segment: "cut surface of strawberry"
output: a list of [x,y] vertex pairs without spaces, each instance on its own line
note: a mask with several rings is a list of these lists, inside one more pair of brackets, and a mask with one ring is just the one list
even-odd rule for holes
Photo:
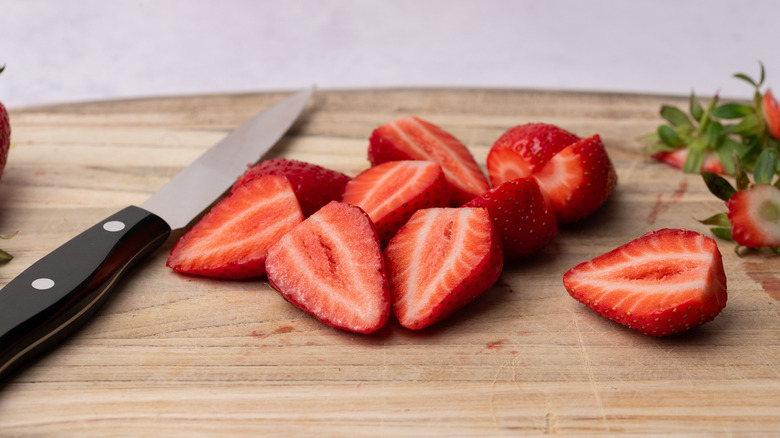
[[746,189],[737,191],[726,203],[728,210],[728,217],[731,222],[731,237],[736,243],[750,248],[769,247],[780,247],[780,189],[774,185],[758,184]]
[[266,266],[268,278],[273,287],[287,300],[305,312],[333,327],[359,333],[372,333],[384,325],[390,314],[390,297],[383,256],[375,229],[368,215],[358,207],[334,200],[306,219],[269,248]]
[[375,129],[370,137],[368,154],[368,158],[372,165],[377,165],[387,161],[410,160],[423,160],[436,162],[442,167],[450,188],[453,205],[458,206],[489,190],[489,184],[470,151],[461,141],[439,127],[418,117],[411,116],[392,121]]
[[350,178],[343,173],[314,164],[302,161],[280,158],[262,161],[249,169],[242,175],[234,186],[233,190],[245,183],[259,176],[270,174],[284,176],[288,178],[301,206],[302,213],[307,217],[331,201],[340,200],[346,185]]
[[488,211],[482,208],[432,208],[418,210],[390,241],[384,253],[394,312],[401,325],[410,329],[421,329],[439,321],[465,305],[491,287],[499,277],[503,264],[500,239],[494,231]]
[[[669,151],[661,151],[657,152],[652,155],[653,158],[666,164],[674,168],[681,169],[685,166],[689,151],[687,147],[683,148],[680,148]],[[723,175],[727,174],[719,158],[711,151],[706,151],[704,154],[701,170]]]
[[571,223],[584,219],[601,207],[614,190],[617,182],[617,174],[598,133],[568,146],[555,155],[534,175],[537,179],[542,190],[548,197],[555,211],[559,223]]
[[436,162],[407,160],[385,162],[361,172],[346,185],[342,200],[347,203],[359,206],[367,213],[376,226],[381,242],[385,244],[416,210],[423,208],[448,207],[451,201],[448,186],[443,171]]
[[463,207],[482,207],[487,209],[491,217],[495,229],[501,237],[504,256],[505,260],[512,260],[526,257],[535,253],[554,239],[558,229],[555,213],[547,198],[540,189],[536,179],[531,177],[513,180],[503,183],[498,186],[466,203]]
[[492,185],[496,186],[508,181],[529,176],[537,171],[556,154],[564,148],[580,140],[578,136],[555,125],[544,123],[529,123],[512,127],[499,137],[490,149],[486,162],[489,177]]
[[572,297],[609,319],[651,336],[663,336],[687,330],[714,319],[727,304],[727,287],[721,254],[714,240],[693,231],[676,229],[662,229],[644,235],[609,252],[574,267],[564,274],[563,281],[565,288]]
[[265,275],[265,261],[268,247],[303,220],[303,215],[294,192],[287,178],[277,175],[263,175],[246,182],[232,192],[218,203],[179,240],[168,257],[167,265],[177,272],[219,278],[238,279]]

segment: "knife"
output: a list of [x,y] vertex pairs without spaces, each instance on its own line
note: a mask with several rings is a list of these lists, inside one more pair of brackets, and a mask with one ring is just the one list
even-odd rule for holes
[[25,361],[55,346],[89,319],[119,279],[137,261],[153,252],[165,242],[172,230],[184,228],[230,188],[249,165],[258,161],[289,129],[301,113],[314,91],[314,87],[294,94],[257,115],[239,127],[185,168],[140,206],[129,206],[89,228],[38,261],[7,284],[0,292],[0,381]]

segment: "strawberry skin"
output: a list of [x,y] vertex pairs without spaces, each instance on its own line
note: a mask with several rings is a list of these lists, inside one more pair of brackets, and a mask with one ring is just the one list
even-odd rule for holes
[[559,224],[566,224],[578,221],[592,214],[604,203],[614,190],[617,182],[617,174],[598,134],[597,134],[567,146],[555,155],[535,175],[542,190],[548,197],[555,211]]
[[727,299],[726,278],[723,267],[721,254],[713,239],[692,231],[676,229],[662,229],[644,235],[607,253],[575,266],[563,275],[563,284],[571,296],[607,318],[651,336],[663,336],[687,330],[712,320],[725,307]]
[[422,329],[444,318],[473,300],[493,285],[500,275],[504,263],[499,239],[493,227],[488,211],[482,208],[432,208],[418,210],[390,241],[384,253],[394,312],[400,324],[409,329]]
[[217,204],[185,234],[180,238],[168,257],[167,266],[180,273],[219,278],[239,279],[265,275],[265,262],[268,247],[304,219],[293,189],[286,177],[275,175],[263,175],[243,183]]
[[555,125],[543,123],[529,123],[512,127],[499,137],[491,148],[487,158],[486,164],[490,181],[493,186],[515,179],[529,176],[537,171],[556,154],[564,148],[580,140],[578,136]]
[[233,189],[259,176],[270,174],[285,176],[290,181],[305,217],[309,216],[331,201],[341,199],[345,187],[350,178],[344,174],[321,166],[306,162],[281,158],[263,161],[252,167],[240,177]]
[[768,128],[771,134],[775,139],[780,140],[780,107],[770,90],[767,90],[762,99],[762,112],[767,123]]
[[6,165],[10,145],[11,127],[7,111],[4,105],[0,102],[0,178],[2,178],[3,172]]
[[444,174],[440,166],[434,162],[408,160],[386,162],[365,170],[347,183],[342,200],[347,203],[359,206],[367,213],[376,226],[381,243],[386,244],[395,233],[411,216],[417,209],[450,206],[450,194]]
[[333,327],[359,333],[372,333],[384,325],[390,314],[390,296],[384,261],[377,234],[368,215],[358,207],[336,201],[332,201],[297,226],[269,248],[266,266],[269,282],[287,300],[305,312]]
[[466,203],[463,207],[482,207],[487,209],[491,217],[495,229],[501,237],[505,261],[526,257],[536,252],[553,240],[558,229],[555,213],[547,198],[541,191],[535,177],[516,179],[503,183],[498,186]]
[[374,130],[369,140],[368,159],[373,166],[388,161],[411,160],[423,160],[437,162],[442,168],[449,185],[453,205],[458,206],[489,190],[489,184],[473,156],[466,146],[453,136],[439,127],[418,117],[411,116],[392,121]]
[[728,217],[731,222],[731,231],[732,239],[737,243],[744,246],[753,248],[766,247],[780,247],[780,190],[776,186],[765,184],[758,184],[736,192],[726,203],[728,210]]

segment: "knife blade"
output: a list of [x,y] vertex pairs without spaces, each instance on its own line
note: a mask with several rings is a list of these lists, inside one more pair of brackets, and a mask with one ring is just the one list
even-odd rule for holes
[[172,230],[184,228],[232,186],[249,165],[258,161],[288,130],[298,118],[314,91],[314,87],[294,94],[257,115],[233,131],[181,171],[140,206],[128,206],[86,230],[39,260],[8,283],[0,292],[0,380],[4,378],[29,359],[55,346],[86,322],[108,295],[112,288],[134,263],[153,252],[165,242]]

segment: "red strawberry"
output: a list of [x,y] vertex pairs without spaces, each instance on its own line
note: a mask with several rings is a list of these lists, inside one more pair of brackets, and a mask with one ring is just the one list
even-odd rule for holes
[[341,202],[333,201],[312,215],[270,247],[266,264],[269,281],[289,302],[323,322],[337,328],[360,333],[369,333],[380,329],[389,317],[390,309],[390,298],[383,257],[376,232],[368,215],[359,208]]
[[663,336],[689,329],[712,320],[725,307],[727,299],[726,279],[721,254],[714,240],[693,231],[673,229],[663,229],[652,232],[569,270],[563,277],[563,283],[571,296],[607,318],[652,336]]
[[493,186],[497,186],[504,182],[531,175],[537,171],[556,154],[564,148],[580,140],[579,137],[554,125],[543,123],[528,123],[511,128],[498,138],[490,150],[486,161],[489,178]]
[[240,178],[235,187],[239,186],[259,176],[270,174],[284,176],[288,178],[295,192],[305,217],[309,216],[331,201],[340,200],[346,185],[350,178],[345,174],[310,163],[282,158],[278,158],[260,162],[249,170]]
[[177,272],[211,277],[237,279],[265,275],[265,261],[268,247],[304,219],[292,188],[287,178],[277,175],[263,175],[244,182],[216,205],[182,237],[173,248],[166,264]]
[[342,200],[347,203],[359,206],[367,213],[376,226],[381,242],[385,244],[416,210],[423,208],[450,206],[450,193],[441,167],[434,162],[405,160],[386,162],[370,168],[359,174],[347,184]]
[[395,316],[403,326],[412,329],[421,329],[442,319],[471,301],[493,285],[500,275],[503,263],[500,241],[493,228],[488,211],[482,208],[433,208],[418,210],[390,241],[384,253]]
[[769,130],[771,134],[775,139],[780,140],[780,107],[777,101],[772,94],[770,90],[767,90],[762,99],[761,108]]
[[731,223],[731,237],[736,243],[750,248],[769,247],[780,247],[780,189],[774,185],[762,184],[757,184],[745,189],[737,191],[726,203],[728,210],[728,218]]
[[[10,148],[11,127],[7,110],[4,105],[0,101],[0,178],[2,178],[3,172],[6,165],[8,153]],[[12,259],[12,255],[0,249],[0,263],[6,262]],[[0,69],[0,74],[5,69],[3,65]],[[0,238],[10,238],[6,236],[0,236]]]
[[617,176],[613,165],[608,156],[599,136],[595,135],[568,146],[555,155],[534,176],[538,179],[541,190],[548,196],[555,211],[559,223],[573,223],[590,215],[602,205],[613,191],[617,181]]
[[[665,150],[657,152],[652,155],[653,158],[679,170],[683,168],[687,159],[689,150],[687,147],[683,147],[669,151]],[[705,151],[701,171],[706,171],[725,176],[726,172],[719,158],[711,151]]]
[[370,139],[368,158],[372,165],[377,165],[387,161],[412,160],[423,160],[436,162],[442,167],[450,188],[453,205],[460,205],[485,192],[490,188],[488,182],[468,148],[452,135],[435,125],[416,117],[407,117],[387,123],[374,130]]
[[536,252],[550,242],[556,234],[558,229],[555,213],[548,200],[541,191],[536,179],[532,177],[518,179],[506,182],[465,204],[464,207],[482,207],[487,209],[490,214],[495,229],[501,237],[504,256],[505,260],[526,257]]

